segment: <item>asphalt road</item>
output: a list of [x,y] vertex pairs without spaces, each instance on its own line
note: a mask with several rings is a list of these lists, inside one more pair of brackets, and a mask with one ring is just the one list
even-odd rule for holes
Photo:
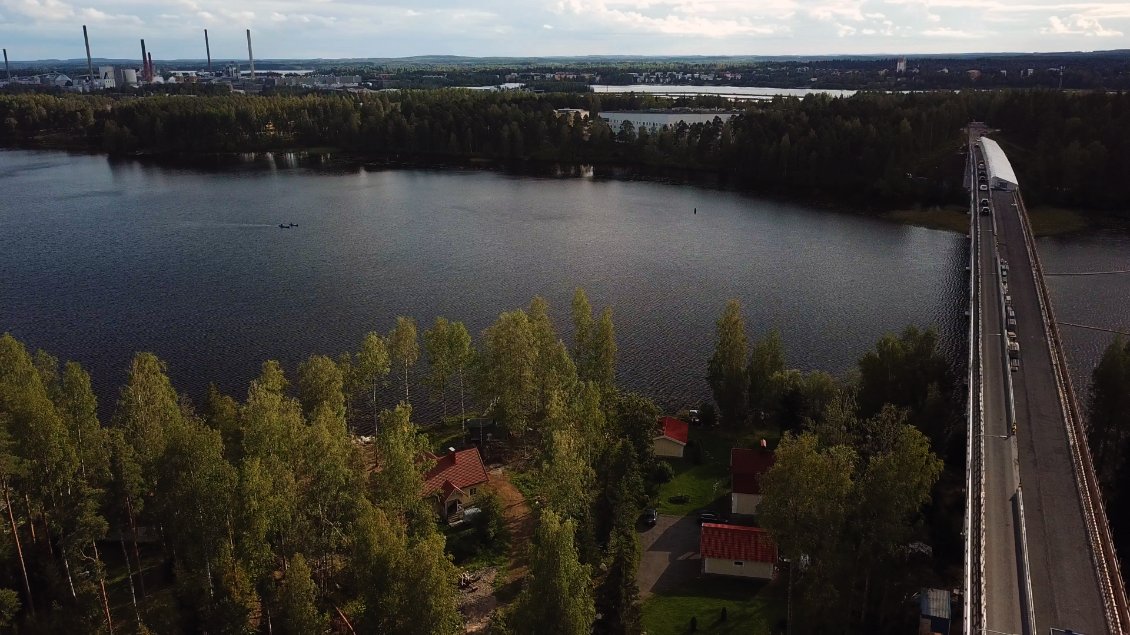
[[700,530],[696,516],[681,516],[659,515],[655,526],[640,529],[641,557],[637,580],[642,599],[655,593],[680,587],[701,575],[701,557],[698,551]]
[[979,245],[977,258],[980,283],[983,378],[982,389],[984,420],[984,453],[985,541],[984,546],[986,615],[985,628],[996,632],[1022,633],[1023,592],[1018,524],[1014,515],[1014,499],[1017,489],[1017,468],[1015,438],[1010,435],[1011,424],[1008,416],[1007,395],[1004,372],[1008,372],[1002,335],[1001,305],[992,217],[979,215]]
[[[1014,193],[992,190],[991,195],[997,226],[998,249],[1010,264],[1009,287],[1016,316],[1020,355],[1020,369],[1012,374],[1018,431],[1016,441],[1025,510],[1025,519],[1037,633],[1048,633],[1050,628],[1069,629],[1087,635],[1107,634],[1101,595],[1074,474],[1065,422],[1038,300],[1034,274],[1024,241]],[[986,363],[985,390],[994,382]],[[993,439],[987,440],[986,457],[988,463]],[[990,607],[1000,598],[987,594]],[[993,524],[1004,522],[999,513]],[[986,351],[986,361],[993,357]]]

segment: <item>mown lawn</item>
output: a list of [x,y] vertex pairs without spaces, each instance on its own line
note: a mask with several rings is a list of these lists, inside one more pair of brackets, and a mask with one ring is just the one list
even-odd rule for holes
[[[781,582],[772,583],[732,578],[706,577],[689,582],[686,586],[649,597],[643,604],[643,621],[646,635],[683,635],[689,633],[691,617],[697,618],[697,632],[715,635],[768,635],[778,633],[784,621],[786,596]],[[722,608],[726,608],[726,620],[721,619]]]
[[[660,486],[656,508],[660,514],[685,515],[700,509],[708,508],[718,511],[729,511],[728,496],[730,490],[729,457],[731,447],[752,447],[762,438],[769,440],[771,448],[779,437],[779,433],[760,430],[738,433],[727,429],[697,427],[691,426],[689,434],[690,443],[699,447],[701,459],[697,462],[686,457],[682,459],[668,459],[674,470],[673,480]],[[688,457],[695,453],[688,445]]]

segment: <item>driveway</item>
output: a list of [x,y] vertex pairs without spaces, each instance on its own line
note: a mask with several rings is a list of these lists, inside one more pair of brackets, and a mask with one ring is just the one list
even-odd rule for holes
[[640,534],[642,553],[637,580],[642,598],[646,598],[654,593],[677,587],[699,575],[701,570],[701,558],[698,551],[700,529],[696,516],[659,515],[655,526],[641,529]]

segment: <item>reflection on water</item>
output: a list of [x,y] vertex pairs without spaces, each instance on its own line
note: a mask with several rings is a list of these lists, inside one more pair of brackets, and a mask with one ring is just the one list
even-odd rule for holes
[[[265,157],[252,155],[222,172],[170,168],[59,153],[0,152],[0,329],[91,369],[102,401],[113,401],[133,351],[150,350],[167,360],[175,385],[198,399],[209,381],[240,396],[264,359],[279,358],[290,370],[309,353],[335,354],[356,346],[367,330],[388,331],[398,314],[414,316],[426,327],[437,314],[464,321],[476,335],[503,311],[526,305],[535,293],[547,297],[562,337],[570,338],[569,303],[575,286],[585,286],[595,306],[614,309],[622,384],[674,408],[708,396],[704,370],[713,346],[715,320],[727,298],[741,299],[752,337],[779,327],[791,366],[845,373],[879,336],[910,324],[939,326],[950,357],[961,359],[966,243],[960,236],[696,187],[587,178],[532,178],[481,172],[288,167],[307,164],[301,156],[273,154],[276,171],[263,169]],[[421,386],[412,392],[423,420],[436,408]]]

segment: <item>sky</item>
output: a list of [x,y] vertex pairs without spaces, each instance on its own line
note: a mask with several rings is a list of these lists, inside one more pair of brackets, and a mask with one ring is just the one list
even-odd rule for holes
[[245,28],[252,29],[255,54],[258,59],[390,57],[437,54],[479,56],[634,55],[792,55],[1082,51],[1130,48],[1130,0],[378,0],[371,2],[359,0],[0,0],[0,43],[14,60],[84,58],[81,26],[88,25],[94,57],[129,58],[140,56],[138,38],[144,38],[155,59],[204,58],[203,29],[208,29],[214,59],[246,58]]

